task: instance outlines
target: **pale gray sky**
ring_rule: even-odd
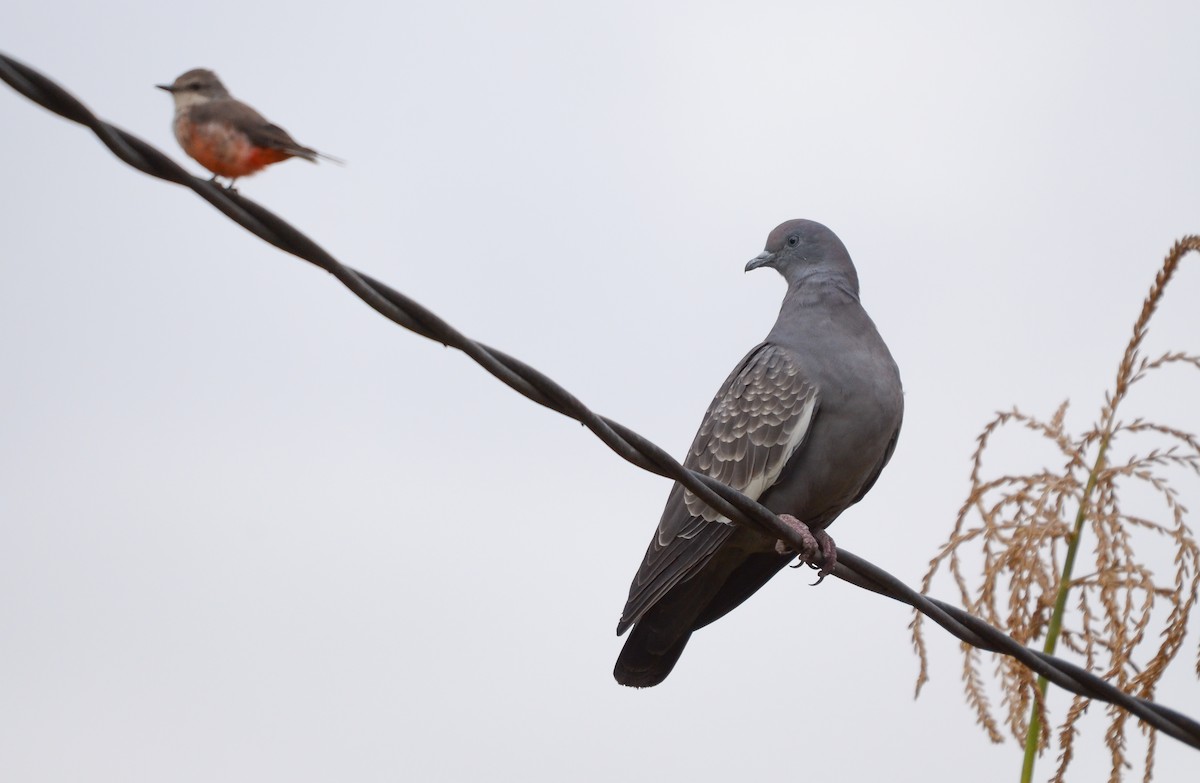
[[[617,687],[609,673],[621,643],[612,630],[670,484],[628,466],[577,425],[522,400],[462,356],[388,325],[326,275],[255,240],[189,193],[128,170],[87,133],[3,88],[0,320],[0,779],[17,781],[754,780],[786,776],[849,780],[1016,780],[1021,749],[988,744],[961,697],[957,641],[932,628],[933,682],[915,703],[906,609],[836,582],[810,590],[811,572],[786,572],[728,618],[697,635],[667,683],[644,693]],[[838,543],[916,585],[962,502],[975,434],[995,410],[1012,406],[1047,416],[1068,396],[1077,428],[1094,417],[1161,256],[1178,236],[1199,230],[1197,4],[1008,3],[989,13],[950,3],[435,3],[385,8],[379,4],[8,2],[0,48],[57,79],[100,115],[184,159],[170,134],[171,100],[152,86],[202,65],[302,142],[350,161],[346,168],[291,161],[240,183],[242,191],[295,223],[345,262],[389,282],[474,336],[544,369],[590,405],[681,454],[724,375],[773,322],[784,286],[773,273],[741,274],[775,224],[797,216],[823,221],[840,235],[857,261],[865,303],[899,362],[907,393],[905,427],[895,458],[870,496],[833,526]],[[1189,258],[1156,320],[1149,347],[1197,350],[1200,272]],[[1179,372],[1133,405],[1195,432],[1197,379]],[[1160,693],[1169,706],[1200,716],[1194,636]],[[1079,745],[1074,780],[1104,778],[1103,710],[1094,707]],[[1163,737],[1156,780],[1192,780],[1200,755]]]

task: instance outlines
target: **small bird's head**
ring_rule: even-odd
[[[805,282],[825,279],[848,284],[856,296],[858,291],[857,275],[847,250],[839,238],[826,226],[810,220],[796,219],[781,224],[772,231],[767,239],[764,251],[746,264],[745,271],[765,267],[774,268],[786,279],[790,289]]]
[[[174,99],[176,108],[183,109],[193,105],[204,103],[219,98],[226,98],[231,95],[213,71],[205,69],[192,69],[181,75],[170,85],[154,85],[158,88],[171,93]]]

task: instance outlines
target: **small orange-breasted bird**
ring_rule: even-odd
[[[230,188],[236,179],[256,173],[268,165],[296,156],[315,163],[319,157],[340,164],[340,160],[299,144],[282,128],[269,122],[253,108],[232,97],[215,73],[206,69],[193,69],[181,75],[170,85],[155,85],[172,94],[175,105],[173,129],[177,140],[187,154],[216,175],[230,178]]]

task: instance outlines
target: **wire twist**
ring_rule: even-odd
[[[275,247],[324,269],[380,314],[416,334],[460,350],[501,381],[534,402],[582,423],[623,459],[644,470],[678,481],[722,514],[740,523],[753,525],[801,551],[803,541],[769,509],[707,475],[688,470],[657,445],[620,423],[596,414],[555,381],[516,358],[466,337],[444,320],[404,294],[367,275],[345,266],[310,238],[261,205],[205,179],[191,175],[167,155],[141,139],[96,117],[75,97],[36,70],[0,53],[0,77],[22,95],[60,116],[90,128],[119,159],[142,172],[191,189],[239,225]],[[1120,706],[1154,728],[1194,748],[1200,749],[1200,723],[1180,712],[1124,692],[1080,666],[1024,646],[991,625],[950,604],[922,595],[879,567],[839,547],[834,577],[909,605],[963,641],[982,650],[1009,655],[1059,687],[1085,697]]]

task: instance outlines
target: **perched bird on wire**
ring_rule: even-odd
[[[797,553],[754,527],[734,524],[676,482],[671,491],[657,529],[633,582],[617,633],[632,629],[613,670],[618,683],[635,687],[652,687],[667,678],[693,632],[736,608],[798,554],[806,562],[821,565],[822,578],[836,563],[836,548],[824,528],[869,491],[893,453],[902,423],[903,399],[898,367],[860,302],[858,276],[845,246],[830,229],[809,220],[791,220],[772,230],[764,251],[746,265],[746,271],[769,266],[782,274],[788,286],[777,321],[765,340],[747,354],[715,394],[683,465],[717,479],[772,509],[805,540],[805,551]]]
[[[319,157],[341,165],[343,161],[299,144],[282,128],[269,122],[253,108],[232,97],[215,73],[206,69],[193,69],[181,75],[170,85],[155,86],[172,94],[175,105],[173,130],[179,143],[187,154],[216,175],[230,178],[230,188],[238,178],[253,174],[270,165],[296,156],[315,163]]]

